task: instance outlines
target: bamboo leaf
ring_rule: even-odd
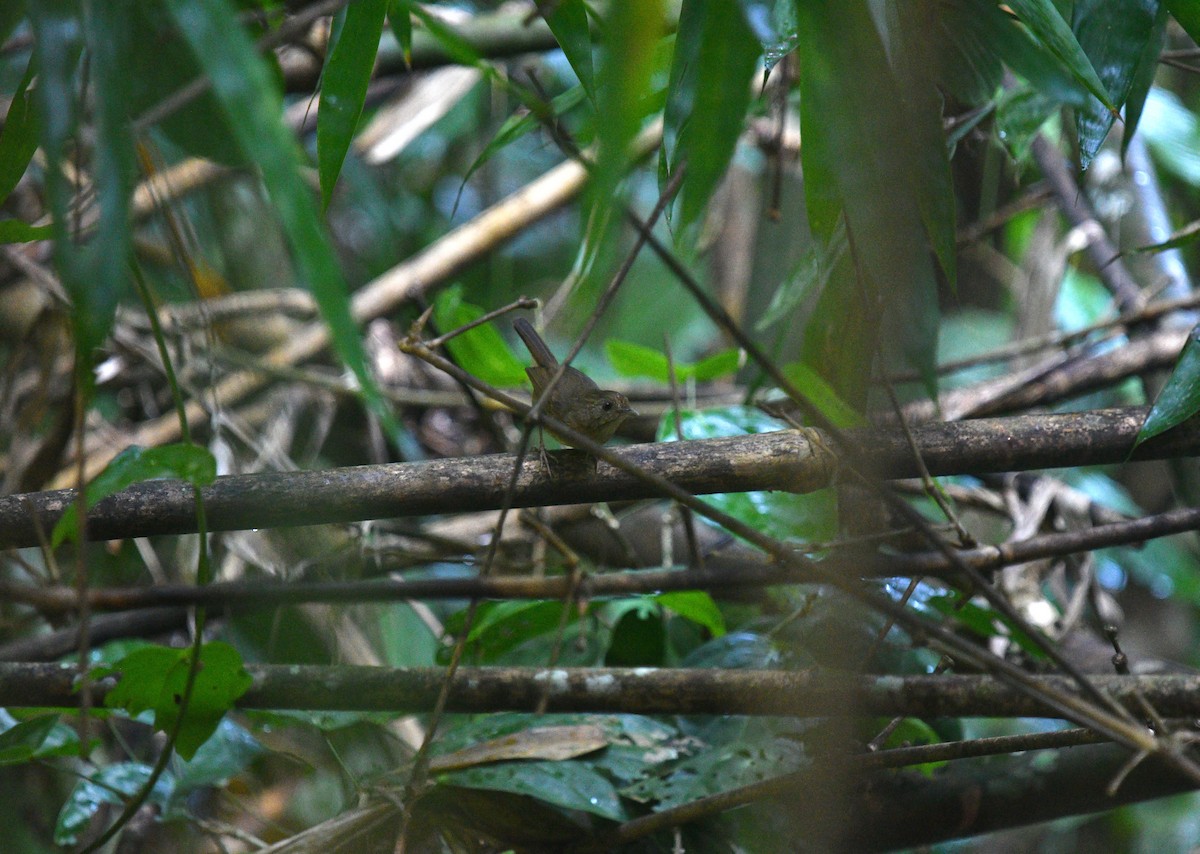
[[[748,25],[739,6],[724,0],[683,0],[664,117],[664,144],[662,150],[666,168],[659,171],[661,185],[685,162],[688,170],[680,195],[680,225],[683,230],[696,221],[729,164],[750,103],[750,80],[761,51],[760,43]]]
[[[323,72],[317,127],[318,172],[321,188],[323,208],[327,208],[336,182],[362,113],[367,89],[373,69],[387,9],[387,0],[359,0],[345,8],[343,23],[329,52]]]
[[[1156,34],[1159,0],[1077,0],[1074,5],[1072,28],[1080,45],[1088,56],[1113,104],[1120,106],[1125,103],[1140,65],[1149,59],[1152,69],[1157,60],[1157,49],[1150,58],[1146,56],[1149,46],[1161,40],[1161,29]],[[1081,166],[1087,168],[1115,121],[1114,112],[1092,99],[1076,111]]]

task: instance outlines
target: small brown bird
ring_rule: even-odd
[[[543,407],[544,413],[600,444],[606,443],[628,417],[637,415],[624,395],[616,391],[600,389],[594,381],[573,367],[567,367],[563,375],[555,385]],[[518,318],[512,324],[537,363],[525,369],[533,387],[533,399],[535,403],[542,398],[546,388],[559,368],[559,363],[545,342],[526,319]],[[566,445],[574,447],[572,441],[550,430],[552,434]]]

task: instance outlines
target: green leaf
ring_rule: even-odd
[[[732,375],[740,368],[743,362],[743,352],[737,348],[731,348],[713,354],[694,364],[691,376],[700,381],[709,381]]]
[[[494,790],[523,795],[567,809],[585,812],[618,822],[625,820],[627,816],[614,786],[608,779],[585,763],[577,761],[530,760],[502,762],[450,772],[439,776],[439,784],[468,788]]]
[[[121,677],[116,686],[106,695],[105,704],[111,708],[124,708],[132,717],[148,710],[154,711],[154,727],[165,732],[173,731],[179,716],[179,706],[185,691],[192,650],[161,647],[147,647],[130,654],[110,668],[96,670],[96,679],[118,672]],[[190,761],[215,730],[221,719],[234,703],[252,685],[252,678],[244,669],[240,655],[231,645],[220,641],[203,644],[190,703],[179,729],[175,747],[180,756]]]
[[[35,64],[32,57],[26,71],[12,98],[0,135],[0,203],[7,199],[25,172],[38,144],[38,125],[37,112],[33,96],[27,89],[35,71]],[[3,242],[24,242],[20,239],[4,239]],[[15,221],[7,220],[0,225]]]
[[[955,70],[961,76],[969,76],[974,72],[981,76],[975,81],[974,93],[978,100],[991,97],[1001,82],[1001,71],[998,61],[1008,65],[1018,75],[1030,83],[1040,94],[1053,101],[1080,106],[1092,98],[1087,89],[1042,42],[1036,39],[1027,28],[1002,11],[993,0],[965,0],[942,7],[942,30],[946,47],[954,51],[965,68]]]
[[[74,845],[91,824],[97,812],[106,805],[124,806],[124,798],[135,796],[150,778],[152,767],[145,763],[121,762],[105,766],[89,777],[81,780],[77,783],[60,810],[55,829],[54,840],[57,845]],[[173,785],[173,779],[169,772],[159,777],[151,794],[150,802],[161,807],[169,799]]]
[[[5,219],[0,221],[0,243],[10,244],[52,239],[54,234],[53,226],[34,226],[16,219]]]
[[[229,121],[236,142],[249,161],[258,165],[264,184],[284,227],[301,281],[310,289],[329,329],[335,351],[354,374],[371,409],[392,437],[399,441],[400,429],[368,369],[362,341],[350,310],[347,287],[309,192],[301,177],[295,140],[282,121],[282,105],[266,63],[259,57],[243,29],[229,25],[237,16],[227,0],[213,0],[203,4],[182,0],[164,0],[178,28],[212,82],[213,91]]]
[[[714,795],[810,766],[813,761],[807,756],[804,742],[795,729],[807,726],[770,718],[729,721],[731,733],[723,743],[692,748],[691,754],[676,752],[659,772],[643,774],[637,781],[621,790],[623,796],[641,802],[654,802],[656,810],[680,806],[710,795]],[[777,846],[768,845],[764,850],[782,850]]]
[[[715,637],[720,637],[727,633],[724,617],[709,593],[702,591],[679,591],[659,594],[653,597],[659,604],[678,615],[704,626]]]
[[[896,144],[910,146],[905,158],[916,167],[912,184],[929,244],[935,254],[951,293],[957,289],[957,248],[955,196],[950,173],[949,150],[942,122],[942,96],[938,91],[934,72],[928,60],[926,23],[920,14],[914,14],[914,7],[921,5],[901,3],[891,7],[899,12],[895,17],[896,44],[889,53],[894,70],[899,96],[902,100],[907,120],[901,127],[905,131],[897,134]]]
[[[520,645],[533,638],[555,631],[560,623],[564,604],[557,601],[507,601],[503,602],[487,602],[480,605],[467,639],[482,661],[493,662]],[[458,618],[447,622],[448,631],[457,624]],[[573,613],[569,618],[568,626],[577,619]]]
[[[456,63],[483,69],[490,69],[480,53],[472,46],[470,42],[458,34],[441,19],[431,14],[421,6],[414,3],[410,7],[411,14],[416,17]]]
[[[708,495],[701,499],[732,515],[761,532],[780,540],[810,542],[830,540],[837,532],[836,497],[833,489],[824,489],[807,495],[762,491]],[[786,425],[754,408],[734,406],[695,411],[685,410],[680,413],[683,438],[689,440],[770,432],[786,429]],[[677,440],[674,417],[668,413],[660,420],[657,441]]]
[[[205,486],[216,478],[216,460],[208,450],[185,442],[148,449],[133,445],[118,454],[86,488],[85,497],[88,508],[99,501],[124,489],[132,484],[156,478],[173,477],[185,480],[196,486]],[[51,546],[56,547],[67,539],[78,540],[78,525],[75,505],[71,503],[52,531]]]
[[[612,633],[604,657],[604,665],[610,667],[659,667],[667,665],[667,639],[666,626],[660,607],[649,597],[638,597],[609,602],[602,606],[602,621],[612,626]]]
[[[1145,102],[1145,117],[1141,124],[1141,130],[1158,163],[1174,175],[1192,187],[1200,187],[1200,120],[1172,93],[1160,88],[1152,88]]]
[[[996,125],[998,137],[1015,161],[1022,163],[1028,159],[1033,140],[1045,124],[1059,113],[1060,105],[1058,101],[1028,85],[1018,85],[1003,93],[998,102],[996,116]]]
[[[947,200],[920,202],[926,191],[918,188],[920,182],[947,188],[942,176],[932,174],[930,160],[921,153],[921,142],[935,131],[913,127],[914,123],[941,121],[924,109],[907,109],[865,1],[851,0],[842,3],[800,3],[801,110],[806,197],[814,233],[827,238],[834,230],[838,205],[843,209],[858,277],[836,277],[829,287],[864,294],[860,299],[849,294],[830,296],[831,301],[846,300],[839,314],[858,317],[861,327],[857,333],[868,351],[855,357],[875,355],[869,341],[879,331],[883,359],[902,359],[919,370],[931,394],[936,391],[937,282],[930,254],[930,235],[941,232],[937,210],[947,209]],[[862,363],[830,365],[829,370],[851,379],[869,374]],[[835,388],[854,401],[862,392],[834,383]],[[886,306],[880,317],[875,306],[881,302]]]
[[[1166,37],[1167,9],[1165,4],[1159,3],[1152,30],[1147,39],[1138,60],[1125,102],[1125,119],[1121,150],[1124,159],[1130,142],[1137,130],[1149,91],[1153,84],[1158,66],[1158,62]]]
[[[666,355],[652,348],[618,339],[609,339],[605,344],[606,354],[619,374],[630,377],[642,377],[663,383],[669,382],[670,366]],[[741,355],[740,350],[734,348],[719,352],[696,363],[675,363],[676,380],[683,383],[689,380],[708,381],[734,373],[740,365]]]
[[[786,56],[794,50],[797,38],[797,24],[794,0],[739,0],[745,20],[762,46],[765,70],[769,72]]]
[[[0,735],[0,766],[23,763],[28,761],[38,754],[43,744],[51,734],[59,720],[60,715],[55,713],[41,715],[16,724],[4,730]]]
[[[1193,0],[1166,0],[1166,5],[1172,15],[1180,25],[1195,42],[1200,43],[1200,4]]]
[[[1183,422],[1200,410],[1200,327],[1192,331],[1167,382],[1159,393],[1138,434],[1134,447],[1151,438]]]
[[[614,200],[620,198],[617,190],[629,164],[629,148],[639,130],[647,108],[646,93],[651,91],[651,77],[655,70],[656,48],[663,31],[664,0],[642,0],[642,2],[621,2],[608,4],[604,24],[605,39],[598,85],[599,115],[598,140],[599,150],[590,188],[590,195],[594,207],[593,220],[599,223],[608,223]],[[605,242],[602,238],[594,242],[599,245]]]
[[[412,54],[412,20],[413,0],[390,0],[387,13],[389,25],[402,51],[406,67],[411,68]]]
[[[1115,112],[1116,108],[1086,54],[1052,0],[1012,0],[1006,4],[1040,41],[1056,56],[1077,80],[1108,109]]]
[[[664,119],[663,155],[665,169],[660,168],[660,186],[685,162],[688,170],[680,193],[679,207],[682,230],[698,220],[707,202],[727,168],[743,128],[751,96],[750,81],[762,49],[737,4],[723,0],[684,0],[681,10]]]
[[[323,71],[317,126],[318,173],[321,187],[323,209],[327,208],[336,182],[361,116],[382,33],[388,0],[358,0],[345,8],[343,22],[329,51]]]
[[[129,11],[127,26],[131,29],[129,62],[130,74],[130,115],[138,115],[157,108],[178,91],[204,75],[204,70],[184,44],[168,12],[158,3],[135,2]],[[207,91],[167,114],[156,126],[170,141],[192,156],[207,158],[235,168],[246,168],[250,163],[239,146],[229,118],[212,91]],[[236,19],[229,18],[225,25],[236,29]],[[279,88],[278,80],[272,80],[272,87]]]
[[[1072,28],[1079,44],[1088,56],[1113,104],[1120,106],[1125,103],[1140,65],[1149,60],[1152,69],[1156,63],[1157,55],[1146,57],[1148,46],[1161,39],[1161,32],[1156,34],[1159,0],[1076,0],[1073,6]],[[1115,115],[1103,105],[1094,100],[1076,110],[1081,166],[1086,169],[1115,121]]]
[[[821,292],[825,288],[834,269],[847,250],[847,243],[844,221],[840,220],[826,239],[814,235],[814,243],[803,255],[790,275],[777,289],[768,307],[754,327],[759,331],[764,331],[772,325],[784,319],[792,320],[794,311],[809,295]]]
[[[91,367],[94,352],[108,336],[125,279],[130,249],[128,205],[133,178],[133,150],[127,111],[130,74],[125,63],[130,50],[125,16],[133,9],[133,0],[121,0],[90,6],[86,22],[75,17],[75,3],[57,1],[31,4],[30,14],[35,36],[36,93],[41,145],[47,160],[46,180],[55,242],[55,259],[61,279],[72,300],[72,321],[78,358],[76,374],[85,400],[90,398],[95,379]],[[96,136],[91,165],[98,215],[94,231],[88,240],[80,243],[69,230],[74,187],[61,168],[67,157],[67,143],[75,134],[78,116],[75,88],[76,59],[86,44]]]
[[[801,362],[787,364],[783,369],[784,374],[793,385],[804,395],[806,400],[814,406],[837,427],[844,428],[863,426],[867,423],[865,418],[852,406],[843,400],[831,386],[811,367]]]
[[[526,378],[523,363],[517,358],[492,324],[484,324],[448,340],[446,347],[459,365],[464,369],[492,385],[508,388],[524,385]],[[458,285],[442,290],[434,304],[434,319],[440,333],[446,333],[473,322],[485,314],[483,309],[462,300],[462,287]]]
[[[0,708],[0,761],[0,765],[21,763],[33,759],[57,756],[80,756],[81,752],[78,734],[74,727],[61,721],[58,713],[45,714],[30,710],[23,710],[18,718],[5,709]],[[94,748],[98,743],[98,739],[93,738],[88,748]]]
[[[588,96],[594,101],[596,96],[596,87],[592,53],[592,41],[585,3],[581,0],[559,0],[559,2],[539,6],[550,29]]]
[[[945,615],[953,618],[970,631],[984,639],[1001,636],[1007,636],[1030,656],[1043,661],[1047,660],[1046,653],[1038,643],[1006,616],[989,607],[980,606],[972,602],[963,603],[960,594],[931,597],[925,601],[932,608]]]
[[[8,2],[0,3],[0,43],[6,42],[13,31],[26,15],[25,0],[8,0]]]
[[[462,178],[462,185],[465,185],[476,171],[497,153],[518,139],[541,126],[541,121],[533,112],[513,114],[504,121],[493,138],[472,163]],[[546,117],[556,120],[586,100],[587,94],[581,86],[576,86],[553,98]]]
[[[257,759],[269,751],[245,729],[227,717],[223,717],[212,737],[203,743],[190,760],[174,764],[175,785],[171,800],[170,813],[182,816],[186,808],[183,800],[196,791],[221,784],[245,770]]]

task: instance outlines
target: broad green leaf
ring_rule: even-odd
[[[503,762],[450,772],[439,776],[438,782],[443,785],[510,792],[569,809],[597,815],[617,822],[625,820],[627,816],[614,786],[607,778],[581,761],[526,760]]]
[[[612,634],[604,654],[604,665],[610,667],[661,667],[667,665],[667,641],[666,624],[659,606],[648,596],[610,602],[602,606],[601,621],[612,626]]]
[[[156,478],[173,477],[183,479],[197,486],[203,486],[212,482],[216,475],[216,461],[208,450],[194,445],[180,443],[147,449],[132,445],[119,453],[85,489],[86,506],[91,507],[104,498],[120,491],[132,484]],[[78,540],[78,525],[75,505],[71,503],[52,531],[51,546],[56,547],[67,539]]]
[[[641,345],[610,338],[605,345],[606,354],[619,374],[632,377],[641,377],[664,383],[669,382],[670,368],[666,355],[657,350]],[[683,382],[693,379],[700,381],[709,381],[735,372],[740,364],[740,350],[728,349],[715,354],[697,363],[691,364],[675,362],[676,381]]]
[[[639,802],[653,802],[656,809],[661,810],[693,802],[702,797],[714,795],[810,766],[812,762],[797,728],[802,731],[809,724],[769,718],[741,718],[728,721],[728,735],[719,743],[702,746],[691,755],[673,756],[658,773],[648,773],[632,784],[623,788],[620,794]],[[768,845],[764,850],[781,850],[778,845]]]
[[[702,591],[678,591],[659,594],[653,597],[659,604],[678,615],[704,626],[715,637],[722,637],[727,632],[724,617],[709,593]]]
[[[729,164],[750,103],[750,80],[762,49],[737,4],[722,0],[683,0],[677,32],[665,113],[662,154],[666,169],[660,169],[660,186],[684,163],[688,170],[681,189],[679,203],[681,231],[696,222]]]
[[[189,761],[174,764],[172,768],[175,778],[175,785],[168,812],[182,817],[187,807],[183,800],[199,790],[218,785],[242,772],[257,759],[269,751],[245,729],[227,717],[223,717],[214,733],[196,752]]]
[[[731,348],[713,354],[694,364],[692,374],[697,381],[709,381],[732,375],[743,365],[743,354],[740,349]]]
[[[152,765],[135,762],[121,762],[104,766],[93,775],[78,782],[59,811],[53,841],[60,846],[72,846],[89,827],[98,811],[106,805],[124,806],[125,799],[137,794],[150,778]],[[169,798],[173,787],[173,779],[169,772],[159,777],[151,794],[150,803],[163,806]]]
[[[328,54],[323,71],[317,129],[318,172],[321,188],[323,208],[327,208],[345,157],[359,122],[381,37],[388,0],[358,0],[345,8],[344,17]]]
[[[25,74],[13,96],[0,135],[0,202],[4,201],[16,186],[26,170],[38,143],[38,120],[33,94],[27,90],[35,69],[35,64],[32,57]],[[1,242],[22,242],[16,239],[5,239]]]
[[[926,604],[946,616],[954,619],[984,640],[999,636],[1007,636],[1029,655],[1039,660],[1047,660],[1046,653],[1040,644],[1006,616],[989,607],[978,605],[972,602],[963,602],[959,594],[936,596],[926,599]]]
[[[492,385],[504,388],[520,386],[526,381],[523,362],[519,361],[492,324],[483,324],[447,341],[446,347],[460,367]],[[462,286],[454,286],[439,293],[434,305],[434,317],[439,333],[444,334],[472,322],[486,314],[482,308],[462,301]]]
[[[1052,0],[1011,0],[1006,4],[1030,30],[1064,65],[1077,80],[1108,109],[1115,112],[1116,108],[1086,54]]]
[[[123,708],[133,717],[148,709],[154,711],[156,728],[167,733],[174,729],[179,718],[179,705],[184,694],[191,660],[192,648],[147,647],[132,653],[111,667],[96,670],[97,679],[118,672],[121,680],[106,696],[105,703],[109,708]],[[191,760],[216,729],[223,716],[252,684],[252,678],[245,670],[240,656],[232,646],[220,641],[203,644],[190,702],[180,727],[175,749],[186,760]]]
[[[1149,439],[1166,431],[1193,416],[1200,408],[1200,327],[1192,331],[1167,382],[1158,395],[1139,432],[1134,447]]]
[[[1113,103],[1120,107],[1125,103],[1140,65],[1149,60],[1152,69],[1157,60],[1157,51],[1147,57],[1148,46],[1160,40],[1161,32],[1156,33],[1159,0],[1076,0],[1073,6],[1072,28],[1080,45],[1088,56]],[[1099,102],[1094,100],[1076,110],[1076,118],[1081,164],[1086,169],[1115,121],[1113,113]]]
[[[59,721],[60,715],[55,713],[41,715],[16,724],[0,732],[0,766],[27,762],[37,754]]]
[[[828,218],[839,202],[843,209],[858,277],[833,279],[829,288],[850,289],[862,294],[861,306],[848,305],[847,316],[858,315],[868,344],[875,333],[880,335],[879,353],[886,359],[901,359],[919,370],[931,395],[937,386],[934,365],[938,316],[936,277],[929,249],[929,235],[935,208],[946,208],[945,200],[925,206],[919,201],[924,193],[913,182],[928,181],[942,187],[919,148],[930,132],[913,127],[914,122],[940,122],[937,116],[921,109],[907,109],[865,1],[857,0],[834,4],[799,4],[803,151],[815,156],[819,164],[814,174],[805,159],[806,190],[810,219],[817,234],[828,236],[837,222]],[[861,381],[876,347],[867,350],[865,363],[832,366],[828,369]],[[835,388],[853,402],[862,393],[833,382]],[[882,316],[875,315],[875,304],[884,304]]]
[[[390,0],[387,13],[389,26],[400,47],[407,67],[411,67],[412,55],[412,16],[413,0]]]
[[[77,730],[68,723],[61,721],[61,715],[54,713],[46,714],[30,710],[19,712],[20,718],[0,707],[0,764],[19,764],[32,759],[39,759],[57,756],[74,756],[87,755],[81,749]],[[89,749],[96,747],[99,740],[92,737]]]
[[[558,601],[505,601],[482,603],[479,608],[467,639],[473,651],[484,662],[495,662],[518,646],[532,639],[556,631],[561,621],[564,604]],[[447,630],[461,624],[461,613],[447,622]],[[567,621],[570,626],[577,618],[573,612]]]
[[[594,100],[596,95],[592,51],[592,41],[585,3],[581,0],[562,0],[539,7],[550,29],[588,96]]]
[[[368,404],[391,436],[399,441],[400,429],[368,370],[363,344],[351,312],[346,285],[312,199],[300,174],[297,148],[294,139],[282,121],[282,105],[266,63],[259,57],[244,30],[229,25],[236,15],[228,0],[212,0],[204,5],[184,0],[165,0],[179,30],[211,80],[213,90],[230,123],[236,141],[250,162],[257,164],[269,196],[281,220],[302,282],[311,290],[329,330],[336,352],[355,375]]]
[[[816,542],[831,539],[837,532],[836,496],[833,489],[824,489],[807,495],[767,491],[707,495],[701,499],[732,515],[765,534],[786,541]],[[734,406],[695,411],[685,410],[679,414],[683,438],[689,440],[753,434],[787,429],[787,425],[753,408]],[[678,440],[673,415],[667,414],[660,420],[657,441]]]
[[[16,219],[2,219],[0,223],[0,243],[20,243],[52,239],[54,234],[53,226],[34,226]]]

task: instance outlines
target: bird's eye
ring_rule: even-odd
[[[612,409],[613,405],[612,401],[606,401],[603,405],[603,410],[608,411]]]

